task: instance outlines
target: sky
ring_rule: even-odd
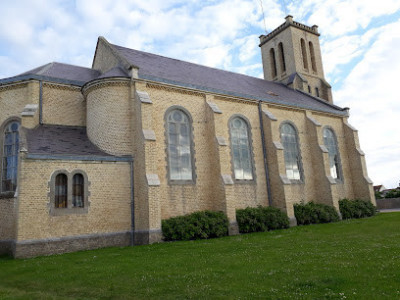
[[[325,76],[332,86],[334,104],[350,108],[349,123],[359,130],[361,149],[365,152],[369,175],[375,185],[382,184],[389,188],[398,187],[400,180],[400,118],[400,95],[397,84],[397,73],[400,69],[400,0],[280,0],[79,0],[0,0],[0,78],[10,77],[53,61],[91,67],[98,36],[104,36],[110,43],[257,77],[263,75],[259,42],[259,35],[269,32],[284,22],[284,17],[289,14],[297,21],[310,26],[318,25]]]

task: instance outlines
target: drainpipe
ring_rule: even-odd
[[[272,206],[272,199],[270,181],[268,165],[267,160],[266,144],[265,139],[264,129],[262,113],[261,99],[258,103],[259,115],[260,125],[261,137],[263,153],[264,164],[266,181],[267,189],[268,200],[269,206]]]
[[[131,197],[131,246],[134,246],[134,239],[135,221],[135,213],[134,204],[135,206],[134,199],[134,163],[133,158],[132,161],[130,163],[130,173]]]
[[[39,124],[42,125],[43,125],[43,102],[43,83],[41,79],[39,82]]]

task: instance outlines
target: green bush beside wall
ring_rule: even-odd
[[[243,209],[236,210],[236,217],[239,228],[239,233],[261,232],[270,230],[288,228],[289,226],[289,221],[287,215],[277,208],[271,207],[260,207],[254,208],[250,207]]]
[[[228,235],[228,228],[229,224],[227,216],[223,212],[205,211],[197,212],[188,215],[171,218],[166,220],[162,220],[162,231],[165,241],[180,240],[190,240],[214,238]]]
[[[302,203],[298,204],[294,204],[294,212],[298,225],[307,225],[312,224],[327,223],[339,221],[339,216],[335,208],[331,206],[312,202],[305,203],[307,204]]]

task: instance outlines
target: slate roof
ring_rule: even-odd
[[[0,84],[5,83],[22,80],[32,79],[45,80],[56,82],[76,85],[81,86],[87,82],[97,78],[101,73],[98,71],[93,69],[77,66],[55,62],[50,63],[23,73],[19,75],[10,78],[0,79]]]
[[[111,45],[114,49],[130,63],[135,66],[139,67],[139,78],[151,80],[207,91],[219,93],[275,103],[343,115],[347,114],[347,111],[337,106],[330,104],[323,100],[301,92],[292,89],[283,84],[249,76],[204,66],[192,63],[135,50],[115,45]]]
[[[29,129],[27,135],[27,139],[28,153],[33,154],[39,154],[50,155],[54,154],[61,155],[90,156],[103,156],[101,157],[113,156],[102,151],[89,140],[86,133],[86,127],[65,126],[53,125],[42,125],[33,129]]]

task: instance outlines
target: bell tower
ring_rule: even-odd
[[[318,26],[314,25],[310,27],[295,21],[291,15],[288,15],[285,22],[268,34],[260,36],[260,45],[262,57],[264,75],[264,79],[283,83],[292,88],[300,90],[322,99],[332,104],[332,98],[331,87],[324,77],[321,53],[319,39]]]

